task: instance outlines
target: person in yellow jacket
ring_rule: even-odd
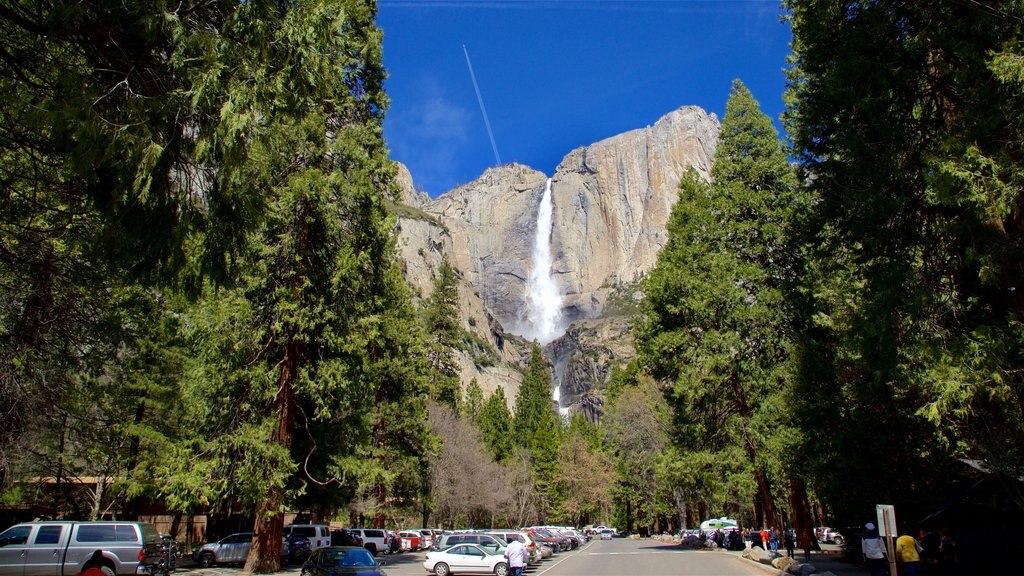
[[[920,560],[919,552],[920,548],[916,539],[910,534],[908,530],[904,529],[896,541],[895,548],[895,556],[898,563],[903,567],[902,573],[907,576],[918,576],[918,571]]]

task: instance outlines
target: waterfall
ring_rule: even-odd
[[[540,344],[547,344],[560,335],[561,299],[559,290],[552,275],[552,263],[551,244],[553,207],[551,197],[551,178],[546,181],[545,189],[538,212],[533,254],[533,264],[527,287],[527,319],[532,327],[532,335]],[[559,414],[564,418],[568,416],[569,408],[561,406],[561,385],[557,383],[552,393],[552,401],[558,406]]]
[[[552,275],[551,235],[552,221],[551,178],[547,182],[538,212],[533,254],[533,264],[527,287],[527,318],[532,328],[532,336],[542,344],[549,343],[558,336],[561,305],[561,297]]]

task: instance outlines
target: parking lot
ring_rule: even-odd
[[[377,559],[382,562],[385,570],[389,576],[423,576],[428,574],[422,565],[426,555],[425,551],[378,555]],[[220,566],[209,568],[202,568],[186,559],[179,566],[174,574],[182,576],[238,576],[242,571],[240,566]],[[592,542],[582,546],[576,550],[559,553],[537,565],[531,565],[524,573],[537,576],[543,571],[554,566],[558,562],[587,549]],[[301,569],[301,565],[287,565],[280,574],[292,574],[297,575]]]

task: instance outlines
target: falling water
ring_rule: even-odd
[[[561,297],[552,275],[551,237],[552,225],[551,178],[548,178],[538,213],[533,256],[533,266],[528,283],[527,306],[527,318],[532,326],[533,335],[542,345],[551,342],[558,334],[561,304]]]
[[[552,232],[552,221],[551,178],[547,182],[538,212],[533,255],[533,266],[528,283],[527,318],[533,329],[533,335],[540,343],[545,344],[550,342],[560,335],[561,296],[552,274],[551,236]],[[569,409],[561,406],[561,387],[559,383],[553,390],[552,399],[557,406],[561,417],[567,417]]]

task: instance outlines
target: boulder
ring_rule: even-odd
[[[797,563],[797,561],[790,557],[779,556],[772,561],[772,566],[780,570],[785,571],[792,565]]]

